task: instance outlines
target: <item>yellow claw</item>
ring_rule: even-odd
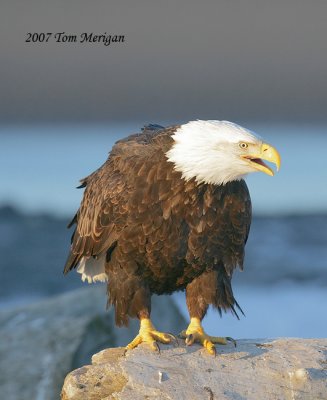
[[[236,347],[236,341],[229,337],[218,337],[207,335],[203,329],[200,319],[192,317],[189,325],[186,331],[182,331],[180,335],[183,339],[184,337],[186,345],[191,345],[195,342],[201,343],[204,348],[210,353],[208,354],[216,355],[216,350],[214,344],[226,345],[228,341],[232,341]]]
[[[133,349],[142,343],[147,343],[152,350],[157,350],[160,352],[157,342],[160,342],[166,344],[171,342],[173,335],[167,333],[163,333],[156,330],[152,323],[150,319],[146,318],[140,320],[140,327],[139,334],[126,346],[125,351]]]

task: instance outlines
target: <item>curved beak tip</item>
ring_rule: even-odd
[[[278,172],[280,169],[281,162],[281,158],[279,152],[272,146],[268,144],[264,143],[262,146],[261,152],[262,156],[261,154],[262,159],[266,160],[275,164]]]

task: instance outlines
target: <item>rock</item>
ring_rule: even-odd
[[[105,311],[106,305],[106,287],[102,285],[93,285],[34,304],[0,312],[0,397],[7,400],[47,400],[58,399],[65,376],[71,370],[91,361],[91,355],[107,347],[122,346],[131,341],[138,331],[138,321],[132,321],[129,328],[115,328],[113,310]],[[175,332],[185,328],[186,322],[169,296],[153,297],[153,318],[155,323],[163,329]]]
[[[162,345],[160,354],[149,350],[144,344],[124,355],[123,349],[106,349],[92,357],[92,365],[87,365],[72,372],[66,377],[62,392],[62,400],[107,400],[112,399],[135,400],[147,399],[196,400],[256,400],[260,399],[271,400],[292,400],[327,399],[327,339],[287,339],[270,340],[240,340],[236,349],[232,344],[219,347],[216,358],[207,354],[198,344],[187,348],[180,340],[178,346]]]

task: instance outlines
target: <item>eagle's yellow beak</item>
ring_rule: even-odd
[[[280,155],[276,149],[272,146],[268,144],[264,143],[258,148],[258,152],[254,151],[249,154],[242,156],[242,157],[250,162],[253,168],[272,176],[274,175],[274,171],[267,165],[262,161],[265,160],[273,163],[276,165],[277,171],[280,169],[281,160]]]

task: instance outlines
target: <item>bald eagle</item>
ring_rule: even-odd
[[[275,163],[279,170],[280,156],[276,149],[248,130],[230,122],[213,120],[205,121],[199,120],[165,128],[157,125],[145,126],[142,131],[117,142],[103,165],[89,176],[81,180],[81,187],[86,188],[80,207],[69,226],[77,224],[72,236],[70,252],[64,270],[64,274],[75,268],[87,282],[107,281],[108,303],[114,306],[116,325],[128,325],[129,318],[138,318],[140,322],[139,335],[125,348],[132,349],[144,341],[154,350],[158,342],[169,343],[172,338],[170,334],[157,331],[150,319],[152,294],[169,294],[180,290],[186,290],[186,301],[190,316],[190,324],[182,334],[188,345],[198,340],[211,354],[215,354],[215,343],[225,344],[230,338],[208,336],[200,324],[210,304],[220,312],[229,310],[237,316],[239,306],[234,297],[231,284],[232,275],[236,267],[243,268],[244,248],[248,237],[251,221],[251,201],[247,186],[243,179],[248,173],[260,171],[272,176],[274,172],[263,160]]]

